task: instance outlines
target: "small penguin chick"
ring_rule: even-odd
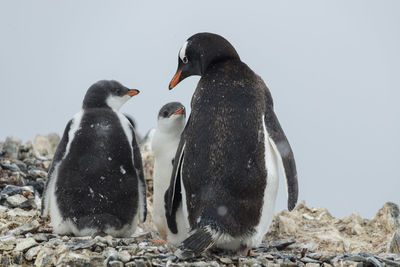
[[[127,237],[135,232],[138,218],[141,222],[145,221],[147,211],[146,200],[146,189],[140,152],[135,137],[135,133],[132,125],[124,115],[118,111],[123,104],[133,96],[138,94],[139,90],[129,89],[117,82],[104,80],[96,83],[88,89],[84,98],[81,110],[68,122],[55,154],[48,174],[48,178],[42,201],[42,217],[51,216],[51,224],[55,233],[63,235],[72,233],[76,236],[92,235],[100,232],[117,237]]]
[[[185,125],[185,118],[186,114],[184,106],[178,102],[171,102],[163,106],[160,110],[158,116],[158,126],[154,134],[152,141],[152,149],[154,153],[155,160],[154,167],[154,197],[153,222],[160,234],[161,238],[166,239],[167,231],[167,226],[165,217],[164,198],[164,194],[168,187],[170,180],[173,167],[173,162],[180,139],[180,137]]]
[[[165,104],[160,110],[158,116],[158,128],[160,131],[167,132],[171,132],[182,131],[179,129],[183,129],[183,128],[185,124],[186,112],[184,107],[181,103],[177,102],[172,102]]]

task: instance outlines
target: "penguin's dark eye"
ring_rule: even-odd
[[[168,112],[166,111],[164,111],[163,114],[164,117],[167,117],[168,116]]]
[[[187,64],[188,63],[188,59],[185,55],[182,60],[184,64]]]

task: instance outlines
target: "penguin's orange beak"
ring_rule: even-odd
[[[129,91],[125,93],[125,95],[134,96],[140,93],[140,91],[136,89],[129,89]]]
[[[183,114],[184,110],[184,107],[183,107],[181,108],[180,108],[173,113],[173,114],[178,115],[179,114]]]
[[[178,71],[177,72],[171,81],[169,85],[169,90],[171,90],[173,88],[179,83],[181,74],[182,73],[182,69]]]

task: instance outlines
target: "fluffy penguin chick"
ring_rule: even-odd
[[[160,110],[158,116],[158,125],[152,140],[152,148],[154,155],[154,176],[153,181],[154,185],[153,204],[153,222],[162,238],[166,240],[167,232],[167,224],[165,216],[165,212],[164,195],[169,185],[173,166],[173,162],[179,142],[181,134],[185,125],[185,117],[186,115],[184,106],[178,102],[171,102],[163,106]]]
[[[51,165],[42,204],[42,216],[50,215],[52,228],[59,234],[68,234],[72,233],[77,236],[91,235],[100,232],[120,237],[129,236],[135,232],[138,216],[143,223],[146,217],[146,186],[144,178],[141,157],[135,137],[133,126],[125,116],[119,112],[120,107],[133,96],[140,92],[135,89],[129,89],[117,82],[104,80],[96,83],[89,88],[83,101],[82,110],[75,115],[68,123],[63,136],[58,146]]]
[[[293,209],[297,201],[298,193],[297,175],[293,152],[274,112],[272,97],[269,90],[261,78],[242,62],[234,47],[225,39],[219,35],[208,33],[200,33],[192,36],[183,45],[178,56],[178,69],[170,84],[169,89],[173,88],[186,77],[197,75],[201,76],[191,101],[191,113],[182,135],[177,151],[170,185],[165,195],[168,230],[168,241],[174,244],[180,244],[183,252],[200,253],[213,246],[242,253],[247,252],[249,248],[259,246],[272,220],[278,184],[278,163],[280,162],[286,179],[288,192],[288,210]]]

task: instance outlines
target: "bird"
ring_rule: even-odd
[[[201,76],[191,100],[191,112],[181,137],[174,161],[174,165],[169,186],[164,196],[168,229],[168,242],[179,247],[179,256],[199,254],[211,248],[218,248],[246,255],[251,249],[259,245],[267,231],[272,220],[279,180],[278,169],[281,165],[286,180],[288,197],[288,210],[292,210],[296,205],[298,196],[298,184],[296,166],[293,152],[274,111],[271,93],[262,79],[241,60],[237,52],[228,40],[217,34],[204,32],[195,34],[185,41],[178,53],[178,68],[169,85],[170,90],[187,77],[195,75]]]
[[[113,80],[102,80],[93,84],[87,91],[82,104],[82,109],[68,122],[51,164],[42,203],[42,217],[50,216],[54,232],[58,234],[72,234],[76,236],[94,235],[99,233],[111,235],[117,237],[127,237],[135,232],[139,218],[140,222],[144,222],[147,214],[146,187],[139,148],[136,142],[134,129],[131,123],[119,110],[124,103],[140,92],[136,89],[129,89],[118,82]]]
[[[180,139],[180,137],[185,125],[186,112],[184,106],[179,102],[171,102],[164,105],[160,110],[158,114],[158,121],[156,130],[152,139],[152,143],[151,145],[154,155],[153,198],[153,222],[159,233],[161,238],[165,240],[167,235],[167,224],[165,214],[164,194],[169,185],[175,156]]]

